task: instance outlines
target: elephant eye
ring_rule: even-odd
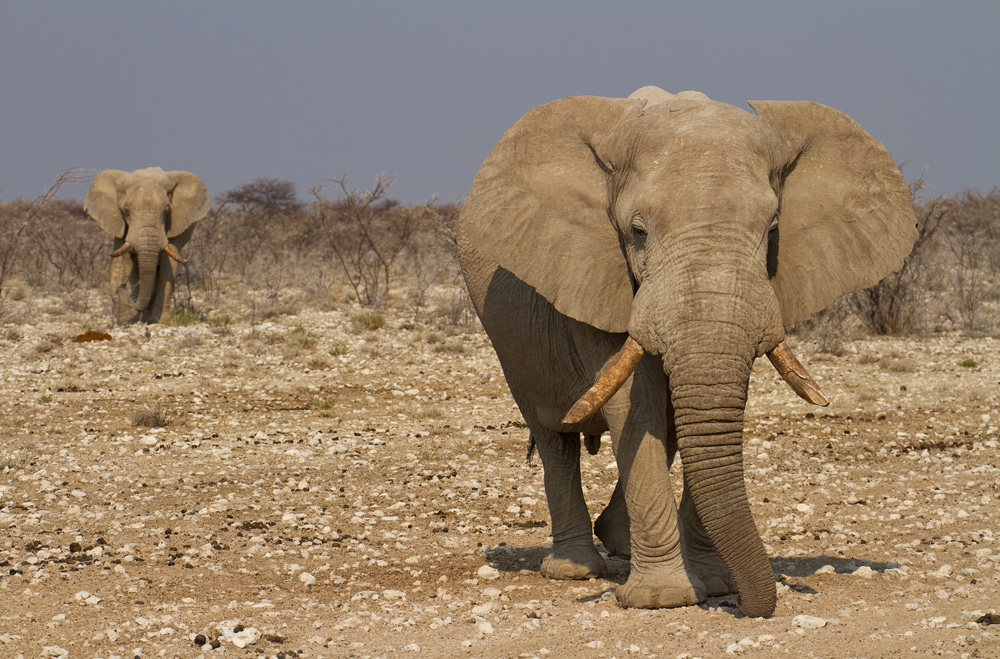
[[[639,239],[644,239],[647,235],[647,230],[646,225],[642,217],[638,214],[633,217],[631,224],[631,230],[634,236]]]

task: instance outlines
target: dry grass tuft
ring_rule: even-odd
[[[135,409],[129,415],[129,420],[134,426],[152,428],[165,427],[169,421],[168,417],[158,404],[155,404],[151,407],[143,406]]]

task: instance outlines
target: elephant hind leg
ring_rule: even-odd
[[[609,502],[594,524],[595,535],[599,538],[609,553],[627,559],[631,557],[630,524],[621,480],[619,480]]]
[[[559,433],[543,428],[532,427],[531,432],[542,460],[546,495],[552,522],[553,550],[542,562],[540,573],[549,579],[586,579],[599,577],[607,571],[606,562],[597,550],[594,544],[589,513],[583,495],[580,470],[580,437],[578,433]]]

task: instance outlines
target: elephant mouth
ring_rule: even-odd
[[[615,394],[634,371],[645,352],[638,342],[629,337],[621,349],[595,383],[572,407],[563,419],[563,424],[570,425],[581,423],[591,417]],[[783,341],[765,354],[785,382],[804,400],[818,406],[827,406],[830,402],[787,345]]]
[[[170,258],[181,264],[187,263],[187,260],[182,257],[173,245],[168,242],[164,249],[164,250]],[[130,243],[126,241],[122,246],[110,253],[112,258],[120,256],[130,251],[132,247]]]

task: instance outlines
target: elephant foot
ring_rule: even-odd
[[[713,548],[708,550],[685,547],[684,552],[684,562],[687,569],[699,578],[704,585],[707,597],[719,597],[739,592],[729,570],[725,565],[721,557]]]
[[[578,580],[596,578],[606,573],[607,567],[604,559],[591,542],[584,544],[566,545],[561,543],[554,546],[553,551],[543,559],[540,570],[541,575],[549,579],[566,580],[576,579]]]
[[[616,598],[619,605],[624,608],[672,608],[696,605],[706,600],[705,586],[697,576],[683,570],[678,572],[654,571],[639,571],[633,568],[627,582],[616,590]]]
[[[631,558],[631,544],[629,518],[623,507],[620,511],[614,510],[614,501],[612,501],[594,523],[594,531],[609,553],[627,559]]]

